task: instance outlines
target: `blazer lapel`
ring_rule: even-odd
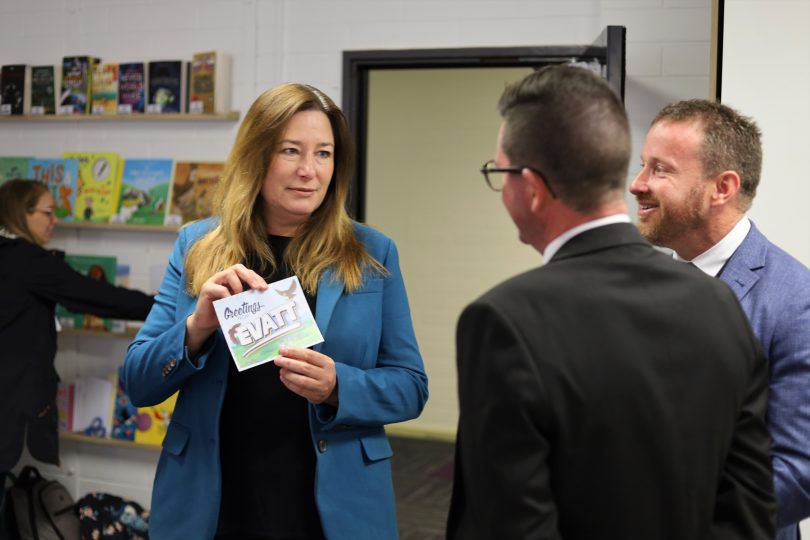
[[[316,300],[316,308],[315,319],[319,329],[324,337],[328,328],[336,303],[342,294],[344,289],[343,282],[335,277],[331,269],[327,269],[320,278],[319,283]],[[313,349],[320,352],[323,343],[315,346]]]
[[[742,300],[753,287],[759,279],[759,270],[765,266],[767,241],[752,222],[749,233],[734,253],[721,273],[719,278],[730,286],[739,300]]]

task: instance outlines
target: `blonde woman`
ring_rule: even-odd
[[[427,399],[427,380],[413,330],[395,244],[382,234],[352,221],[345,212],[354,151],[344,115],[326,95],[311,86],[288,83],[265,92],[254,102],[243,121],[218,186],[216,215],[182,229],[152,314],[130,348],[122,372],[131,400],[138,405],[153,405],[180,391],[175,411],[166,436],[154,484],[150,533],[155,538],[287,539],[342,538],[378,540],[398,537],[390,467],[391,451],[383,425],[418,417]],[[325,341],[311,349],[285,347],[274,361],[240,372],[235,367],[211,303],[249,288],[265,290],[268,283],[294,275],[298,277]]]

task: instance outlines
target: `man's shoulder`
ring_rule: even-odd
[[[792,283],[810,284],[810,269],[804,264],[769,239],[752,224],[752,229],[738,249],[729,264],[743,265],[754,271],[761,269],[760,279],[771,280],[776,280],[783,284]]]

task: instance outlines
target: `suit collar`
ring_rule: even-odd
[[[337,302],[344,290],[344,285],[342,281],[335,276],[331,268],[327,268],[323,273],[319,281],[316,302],[315,318],[319,329],[324,337],[328,327]],[[315,350],[320,351],[321,344],[314,346]]]
[[[731,257],[719,277],[730,286],[740,300],[749,292],[759,279],[759,270],[765,266],[768,246],[768,242],[752,221],[750,230],[741,244]]]
[[[641,235],[635,225],[628,223],[617,223],[588,230],[572,238],[562,246],[552,258],[546,263],[550,264],[557,261],[615,247],[632,244],[652,247]]]

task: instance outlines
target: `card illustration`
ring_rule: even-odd
[[[292,277],[269,284],[269,288],[263,292],[251,290],[213,302],[218,319],[238,370],[242,371],[273,360],[277,356],[280,346],[307,347],[323,342],[324,340],[310,310],[297,276]]]

